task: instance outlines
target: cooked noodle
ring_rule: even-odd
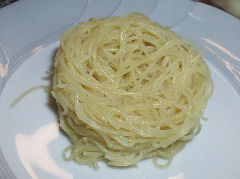
[[[152,157],[156,166],[161,167],[155,159],[160,158],[169,159],[169,165],[173,157],[178,151],[182,149],[186,142],[198,134],[201,128],[200,123],[207,102],[213,91],[213,83],[208,68],[195,45],[156,23],[149,20],[146,16],[136,13],[132,13],[121,17],[113,17],[102,19],[91,19],[85,23],[80,23],[77,27],[70,29],[63,33],[60,43],[60,47],[56,55],[54,67],[53,89],[52,93],[58,105],[58,110],[61,128],[67,133],[73,145],[66,148],[63,154],[65,160],[73,160],[81,164],[95,165],[97,161],[104,159],[109,165],[120,166],[131,166],[136,164],[139,160]]]
[[[12,108],[27,95],[32,92],[39,89],[43,89],[48,92],[50,92],[51,91],[49,87],[44,85],[39,85],[41,86],[35,86],[22,93],[22,94],[11,103],[10,107]]]

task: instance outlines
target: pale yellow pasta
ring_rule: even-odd
[[[58,110],[61,128],[66,132],[71,140],[72,145],[64,150],[64,159],[73,160],[81,164],[96,166],[96,162],[103,159],[110,165],[119,166],[131,166],[136,164],[139,160],[152,157],[156,166],[160,167],[156,160],[158,157],[170,160],[166,165],[170,164],[173,157],[186,143],[200,132],[200,121],[209,98],[212,94],[213,84],[208,68],[195,45],[186,40],[169,30],[150,20],[144,15],[137,13],[131,13],[121,17],[113,17],[102,19],[92,19],[64,32],[61,38],[60,47],[56,55],[54,67],[53,89],[52,93],[58,105]],[[66,155],[70,150],[70,156]]]

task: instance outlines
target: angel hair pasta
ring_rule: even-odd
[[[112,17],[101,19],[91,19],[85,23],[80,23],[75,27],[64,32],[60,41],[60,47],[56,55],[54,67],[53,89],[52,93],[57,102],[60,122],[60,126],[68,135],[73,144],[64,150],[64,160],[75,160],[77,163],[93,165],[98,161],[104,159],[109,165],[118,166],[133,166],[140,160],[146,158],[153,158],[155,166],[160,166],[155,159],[160,158],[168,159],[168,165],[176,153],[183,147],[185,143],[200,132],[200,119],[203,118],[203,113],[213,89],[213,83],[208,68],[196,46],[169,30],[152,21],[147,17],[138,13],[131,13],[120,17]]]

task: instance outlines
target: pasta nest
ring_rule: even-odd
[[[200,120],[203,116],[203,113],[213,89],[213,84],[208,67],[203,60],[199,51],[195,45],[177,35],[168,28],[163,27],[142,14],[136,13],[131,13],[121,17],[112,17],[101,19],[91,19],[87,22],[79,24],[75,27],[64,32],[61,38],[60,47],[56,55],[54,67],[53,94],[57,102],[61,128],[69,135],[72,143],[65,151],[71,150],[71,156],[65,156],[65,160],[74,160],[79,163],[86,164],[93,164],[104,158],[109,165],[120,166],[129,166],[134,165],[143,158],[158,157],[171,160],[174,154],[182,148],[187,141],[199,133],[200,129]]]

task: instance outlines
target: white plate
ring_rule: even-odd
[[[150,178],[189,179],[210,179],[214,178],[221,179],[229,178],[234,179],[240,178],[240,68],[240,21],[233,17],[221,11],[203,4],[185,0],[165,0],[137,1],[117,0],[113,1],[103,0],[77,0],[73,1],[61,0],[48,1],[44,0],[34,1],[28,0],[22,0],[0,10],[0,42],[5,49],[10,61],[8,77],[0,79],[0,178],[87,178],[91,179],[100,178],[109,178],[113,179],[130,178],[146,179]],[[83,165],[78,165],[73,162],[65,162],[62,158],[62,150],[69,144],[69,140],[58,128],[56,109],[54,103],[50,102],[48,94],[41,90],[34,91],[28,95],[12,109],[9,106],[21,93],[36,85],[49,85],[50,81],[45,79],[45,72],[51,68],[54,56],[59,44],[59,37],[63,30],[75,24],[79,21],[85,21],[90,17],[101,17],[120,15],[134,11],[144,13],[154,20],[165,26],[170,26],[173,31],[193,41],[206,53],[204,57],[210,68],[215,87],[215,91],[208,104],[205,114],[209,120],[203,123],[202,132],[193,140],[175,157],[171,166],[166,169],[158,169],[153,166],[151,159],[144,160],[139,163],[137,168],[112,168],[101,162],[98,171]],[[0,63],[6,63],[7,59],[0,55]]]

